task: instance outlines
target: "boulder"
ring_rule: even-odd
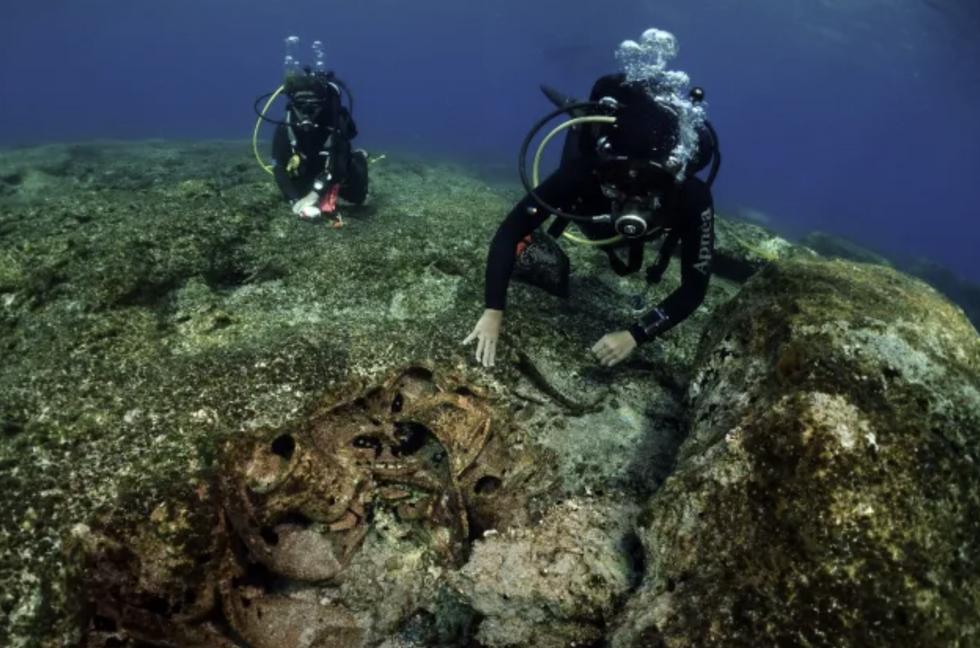
[[[715,258],[713,262],[713,271],[715,275],[739,282],[744,282],[770,262],[782,258],[814,257],[812,250],[791,243],[772,231],[758,224],[736,219],[729,219],[719,215],[716,220]]]
[[[561,648],[568,645],[592,645],[602,639],[604,627],[623,603],[631,588],[636,572],[631,549],[633,507],[616,500],[571,500],[547,512],[540,524],[491,535],[476,543],[470,561],[451,579],[455,587],[482,617],[476,639],[487,648]]]
[[[691,431],[680,451],[677,469],[640,515],[640,535],[646,550],[647,571],[640,591],[629,603],[611,638],[614,648],[745,646],[977,646],[980,598],[980,339],[960,311],[924,284],[887,268],[841,261],[776,261],[748,282],[739,296],[716,312],[699,349],[696,375],[690,386]]]
[[[805,236],[800,243],[824,257],[841,259],[870,264],[888,266],[892,265],[884,256],[862,246],[839,235],[818,231],[814,231]]]

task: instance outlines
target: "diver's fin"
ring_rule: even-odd
[[[579,102],[579,100],[568,96],[549,86],[543,84],[539,86],[545,95],[556,107],[561,108]],[[574,110],[569,114],[574,117],[579,117],[585,115],[587,111],[581,110]]]
[[[556,107],[561,108],[570,103],[574,103],[573,99],[553,88],[543,84],[539,86],[545,95]]]

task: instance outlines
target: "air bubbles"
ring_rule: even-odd
[[[311,47],[314,52],[315,58],[314,66],[316,71],[324,71],[324,54],[322,41],[317,40],[313,42]]]
[[[285,39],[285,47],[284,70],[287,75],[295,74],[299,72],[300,66],[299,62],[297,58],[298,54],[298,49],[300,40],[298,36],[290,36]]]
[[[647,30],[642,34],[641,38],[644,44],[659,52],[663,58],[664,62],[675,57],[678,53],[678,44],[674,35],[666,31],[653,28]]]
[[[301,37],[295,36],[289,36],[284,39],[285,43],[285,52],[284,67],[287,76],[295,75],[299,75],[305,70],[311,69],[308,64],[304,62],[306,55],[299,53]],[[310,47],[314,55],[313,66],[313,71],[318,72],[325,72],[325,58],[324,45],[321,40],[316,40],[312,42]]]
[[[682,79],[671,79],[671,73],[666,71],[667,63],[677,56],[679,49],[677,41],[673,34],[663,30],[652,28],[644,31],[639,42],[631,40],[623,41],[617,49],[616,57],[622,66],[629,82],[648,81],[652,78],[662,77],[660,80],[678,82]]]
[[[679,143],[671,155],[669,164],[678,170],[676,175],[678,182],[684,179],[686,166],[698,151],[698,130],[702,128],[705,118],[703,105],[692,104],[685,90],[690,82],[689,76],[683,71],[667,69],[668,63],[678,55],[679,47],[676,36],[664,30],[650,28],[643,32],[639,41],[625,40],[617,47],[615,55],[628,82],[643,84],[651,98],[679,115]]]
[[[623,54],[634,55],[642,53],[643,49],[640,44],[632,40],[626,40],[621,43],[617,52],[617,56]]]

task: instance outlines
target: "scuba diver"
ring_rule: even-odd
[[[256,156],[263,168],[272,174],[285,199],[291,204],[292,211],[302,219],[312,220],[324,215],[337,215],[335,226],[341,224],[336,203],[338,197],[358,206],[365,201],[368,191],[368,153],[362,149],[352,150],[351,141],[359,134],[353,117],[353,99],[349,89],[333,72],[324,71],[322,67],[322,44],[316,40],[312,45],[318,59],[316,71],[305,65],[301,71],[291,55],[286,57],[287,67],[286,82],[276,91],[260,97],[255,102],[259,120],[256,125],[256,138],[262,120],[276,124],[272,145],[273,164],[271,168],[264,164],[258,154],[256,141],[253,136]],[[283,122],[264,116],[270,105],[281,92],[289,98]],[[271,97],[260,113],[256,105],[266,97]],[[286,48],[295,47],[298,37],[289,37]],[[341,89],[347,94],[348,106],[342,104]]]
[[[293,213],[306,220],[335,212],[337,196],[358,205],[365,201],[368,189],[368,156],[364,150],[352,151],[351,142],[357,135],[357,128],[349,109],[342,105],[337,78],[331,73],[313,73],[308,70],[306,75],[293,77],[285,84],[285,92],[289,97],[285,121],[277,126],[272,143],[273,166],[276,182],[284,196],[291,204]]]
[[[520,156],[521,179],[527,192],[500,225],[490,246],[486,271],[485,311],[463,344],[477,340],[476,360],[486,367],[493,367],[510,278],[517,269],[518,277],[561,297],[567,297],[569,262],[555,238],[562,236],[575,242],[592,245],[605,252],[614,271],[621,277],[642,269],[644,243],[663,238],[657,258],[647,270],[647,289],[634,299],[633,308],[640,311],[649,287],[660,280],[679,242],[682,285],[626,329],[606,334],[591,349],[601,364],[611,367],[625,359],[637,346],[650,342],[690,316],[704,301],[711,273],[714,242],[714,213],[711,186],[720,165],[717,138],[700,105],[704,97],[703,89],[693,88],[685,100],[671,81],[670,72],[662,84],[650,79],[629,80],[627,73],[605,75],[596,81],[587,102],[574,101],[543,85],[541,90],[559,107],[537,123],[525,139]],[[538,186],[537,168],[541,153],[551,137],[568,128],[559,167]],[[572,117],[545,137],[534,160],[534,182],[528,182],[525,159],[530,141],[547,122],[559,115]],[[564,231],[572,221],[586,237],[584,241]],[[707,182],[693,175],[711,163],[711,172]],[[538,230],[552,215],[556,216],[546,235]],[[628,254],[625,263],[616,252],[624,248]]]

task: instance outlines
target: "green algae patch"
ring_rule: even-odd
[[[615,635],[613,646],[722,646],[971,645],[980,614],[980,339],[959,310],[922,283],[885,268],[845,262],[775,262],[751,280],[737,297],[718,311],[699,348],[698,371],[689,389],[692,408],[691,435],[681,450],[678,468],[640,517],[648,556],[648,576]]]

